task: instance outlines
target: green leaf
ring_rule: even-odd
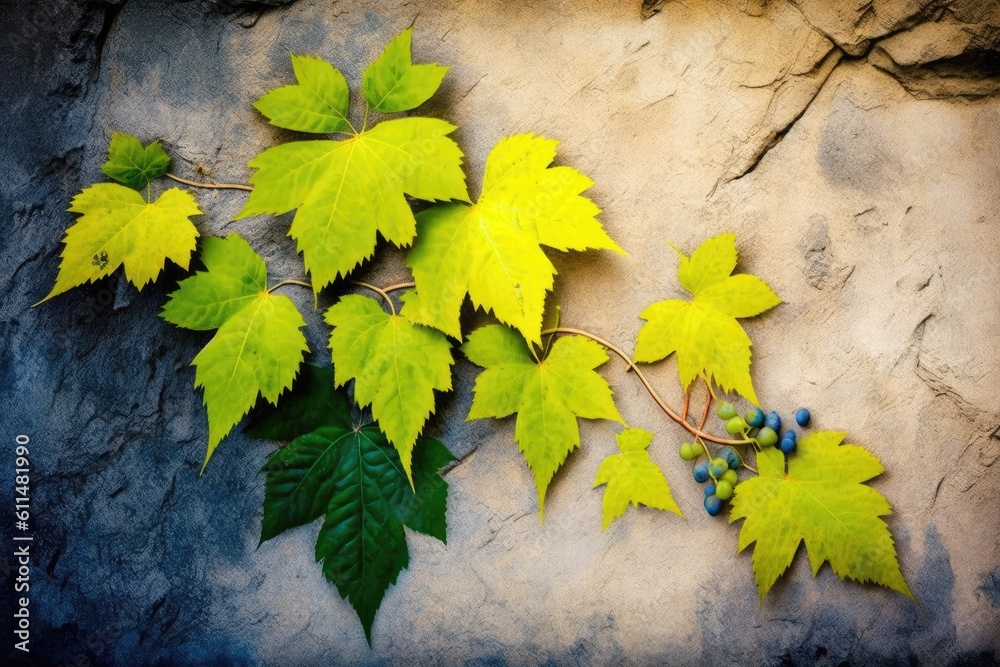
[[[404,296],[404,313],[415,321],[431,326],[460,339],[459,311],[467,293],[475,306],[493,311],[498,319],[519,330],[528,341],[539,343],[545,295],[552,288],[555,269],[539,244],[562,250],[605,249],[623,252],[607,235],[596,218],[600,208],[581,194],[593,184],[591,180],[569,167],[550,167],[557,142],[526,134],[502,139],[489,155],[484,176],[483,193],[476,205],[454,203],[437,205],[418,215],[419,234],[407,259],[418,289]]]
[[[167,189],[154,203],[147,203],[136,190],[113,183],[103,183],[90,186],[74,197],[69,211],[82,215],[66,232],[59,272],[54,286],[43,302],[76,286],[101,279],[124,265],[126,278],[139,289],[157,278],[168,259],[187,270],[199,234],[189,217],[202,214],[192,194],[175,188]]]
[[[628,428],[616,437],[620,453],[607,456],[598,470],[594,486],[607,485],[603,500],[603,531],[616,519],[624,514],[630,502],[635,508],[642,504],[655,509],[667,510],[679,515],[683,514],[673,498],[666,480],[661,470],[651,459],[647,450],[653,436],[650,432],[636,428]]]
[[[141,190],[147,186],[149,182],[165,174],[169,167],[171,160],[158,141],[154,141],[144,148],[138,139],[132,136],[115,132],[110,142],[108,159],[101,169],[103,173],[126,186],[135,190]]]
[[[317,141],[293,142],[269,149],[251,161],[250,166],[258,170],[250,180],[255,186],[239,218],[266,212],[279,215],[297,207],[289,235],[296,240],[316,292],[349,272],[374,253],[378,233],[397,246],[412,243],[416,224],[404,194],[423,199],[466,198],[460,150],[447,136],[455,127],[437,119],[408,118],[386,121],[364,134],[342,141]]]
[[[181,327],[198,330],[218,328],[216,334],[192,362],[197,368],[195,386],[204,388],[204,402],[208,412],[209,440],[203,470],[218,444],[254,405],[259,395],[272,404],[276,403],[280,394],[293,383],[308,347],[301,331],[305,323],[293,302],[285,296],[269,294],[266,287],[266,268],[263,261],[240,236],[232,233],[224,239],[213,237],[204,240],[202,258],[207,270],[182,281],[165,306],[162,315],[166,320]]]
[[[252,415],[244,432],[251,437],[270,440],[289,441],[324,426],[351,427],[351,405],[346,395],[334,386],[334,367],[321,367],[306,363],[289,391],[283,393],[277,406],[266,405]]]
[[[376,300],[363,296],[350,295],[344,297],[327,311],[325,319],[333,328],[330,343],[338,388],[354,379],[354,398],[361,407],[371,405],[373,415],[390,441],[396,448],[407,476],[411,476],[411,454],[413,446],[435,404],[434,391],[451,391],[451,345],[445,336],[438,331],[412,323],[403,316],[387,314]]]
[[[321,59],[309,56],[292,55],[292,64],[298,84],[285,86],[270,91],[254,103],[254,107],[269,119],[270,124],[295,131],[325,134],[329,133],[354,131],[347,117],[349,109],[349,92],[347,83],[342,74],[330,64]]]
[[[399,112],[414,109],[426,101],[436,92],[449,68],[435,64],[412,65],[411,48],[412,28],[408,28],[387,45],[380,57],[367,68],[363,77],[364,94],[371,107],[383,113]]]
[[[297,209],[288,234],[296,240],[316,293],[336,279],[346,275],[374,252],[379,235],[397,246],[407,246],[414,240],[416,222],[405,196],[431,201],[468,198],[462,168],[462,152],[448,135],[457,128],[439,119],[412,117],[385,121],[341,141],[323,140],[289,142],[264,151],[249,163],[256,171],[249,181],[255,186],[237,219],[266,213],[279,215]],[[326,115],[314,127],[326,129],[335,126],[335,118],[346,116],[347,100],[341,77],[331,66],[309,58],[295,62],[300,84],[269,92],[257,104],[273,120],[301,129],[312,127],[303,116],[303,99],[308,92],[326,106],[314,108]]]
[[[612,392],[606,381],[593,370],[609,359],[604,348],[591,340],[576,336],[563,337],[555,341],[547,358],[538,363],[533,359],[525,342],[515,331],[501,325],[488,325],[473,331],[462,350],[472,362],[485,368],[476,380],[473,403],[467,419],[502,418],[517,412],[515,438],[534,476],[538,492],[540,515],[544,519],[544,502],[547,489],[555,473],[571,451],[581,444],[577,418],[622,420],[612,398]]]
[[[794,456],[789,457],[786,474],[784,454],[773,448],[765,448],[756,456],[760,475],[749,479],[736,486],[730,522],[745,519],[740,531],[739,551],[754,543],[753,566],[761,600],[792,562],[800,542],[804,542],[814,576],[827,560],[840,579],[850,578],[863,582],[874,582],[913,598],[899,567],[891,534],[881,517],[891,513],[891,507],[882,494],[863,484],[884,471],[878,459],[858,445],[841,445],[845,433],[824,431],[810,434],[801,440]]]
[[[736,319],[755,316],[781,303],[780,299],[762,279],[744,274],[730,275],[735,268],[737,257],[734,234],[722,234],[705,242],[688,258],[681,254],[679,273],[680,284],[694,296],[693,301],[667,300],[652,304],[640,316],[648,321],[639,332],[635,358],[639,362],[655,362],[676,353],[680,379],[685,391],[699,375],[728,391],[734,391],[757,405],[758,401],[750,375],[752,342]]]
[[[355,608],[370,644],[373,620],[388,587],[396,582],[399,572],[409,564],[403,525],[445,541],[447,484],[437,471],[454,459],[445,447],[436,440],[422,439],[413,455],[414,492],[395,452],[377,427],[349,428],[326,426],[296,439],[272,456],[262,470],[267,474],[261,542],[293,527],[307,523],[327,514],[316,543],[316,558],[323,561],[324,574]]]

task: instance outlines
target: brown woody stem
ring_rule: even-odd
[[[220,183],[214,181],[210,181],[206,183],[194,181],[177,176],[171,173],[165,173],[167,177],[177,182],[194,187],[210,189],[232,189],[248,191],[253,191],[253,186],[244,184]]]
[[[713,443],[724,445],[741,445],[751,443],[753,439],[735,440],[729,440],[712,435],[692,426],[683,419],[665,403],[652,386],[649,381],[632,359],[622,350],[616,346],[592,333],[578,329],[566,327],[557,327],[540,332],[542,336],[551,333],[560,333],[578,335],[588,338],[606,347],[617,355],[628,364],[628,368],[634,371],[652,398],[666,415],[694,436]]]
[[[361,281],[350,281],[351,284],[368,289],[379,294],[388,305],[390,309],[392,316],[396,316],[396,312],[394,304],[388,292],[394,289],[398,289],[398,286],[393,286],[389,288],[383,289],[369,283]]]

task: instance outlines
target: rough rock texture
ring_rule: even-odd
[[[995,259],[1000,233],[1000,103],[997,93],[998,3],[973,0],[701,0],[657,3],[634,0],[572,0],[544,2],[303,0],[279,9],[233,2],[142,0],[40,4],[25,1],[2,5],[0,203],[2,277],[0,383],[7,453],[17,432],[30,434],[33,475],[32,664],[543,664],[995,664],[1000,658],[1000,514],[997,503],[1000,411],[1000,267]],[[755,383],[765,405],[785,411],[810,405],[818,427],[843,429],[879,455],[889,472],[874,485],[891,500],[900,561],[920,605],[885,590],[842,583],[826,568],[813,580],[802,554],[766,601],[758,605],[748,554],[735,554],[736,529],[699,511],[701,491],[674,453],[682,437],[617,362],[605,368],[628,423],[657,432],[652,448],[688,518],[634,509],[601,534],[599,492],[590,489],[599,460],[615,447],[609,424],[585,424],[584,441],[550,489],[546,524],[539,526],[530,475],[512,442],[513,423],[464,423],[474,371],[464,362],[432,428],[463,460],[450,471],[449,544],[410,535],[411,565],[384,601],[369,651],[357,620],[313,562],[311,526],[256,548],[263,491],[258,469],[271,447],[236,434],[223,443],[204,476],[197,476],[207,429],[189,362],[209,336],[178,331],[155,316],[181,272],[175,268],[142,294],[112,279],[30,308],[52,286],[69,197],[97,179],[111,129],[163,140],[180,174],[194,178],[196,165],[219,181],[246,181],[250,157],[290,135],[268,126],[249,104],[265,90],[290,80],[289,51],[320,54],[338,64],[353,84],[387,40],[415,21],[416,56],[454,66],[426,112],[457,122],[474,192],[489,148],[504,134],[531,131],[562,139],[561,159],[592,175],[606,226],[631,255],[557,255],[557,295],[566,325],[584,326],[630,349],[646,303],[678,294],[670,240],[688,249],[721,230],[738,233],[742,268],[767,278],[786,303],[748,326],[755,343]],[[284,217],[227,224],[243,202],[240,192],[199,190],[202,234],[239,231],[265,256],[275,280],[302,275]],[[308,294],[289,292],[307,315],[313,359],[324,359],[326,329]],[[360,274],[380,283],[407,278],[398,252],[386,251]],[[674,366],[666,362],[650,372],[665,396],[678,401]],[[9,595],[13,562],[5,546],[4,594]],[[13,485],[10,454],[2,464],[4,487]]]

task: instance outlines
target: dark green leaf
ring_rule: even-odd
[[[267,476],[261,542],[271,538],[285,530],[311,521],[327,513],[317,540],[316,558],[323,563],[324,574],[357,611],[370,643],[373,619],[388,587],[394,583],[400,571],[409,565],[403,525],[445,541],[447,484],[437,471],[454,459],[445,446],[436,440],[420,438],[414,451],[412,489],[395,450],[375,424],[361,428],[325,426],[297,438],[273,455],[263,469]]]
[[[272,456],[262,470],[267,474],[266,490],[263,511],[261,543],[276,536],[285,530],[311,522],[324,514],[335,491],[335,481],[344,475],[336,469],[345,459],[342,447],[349,446],[348,441],[355,438],[356,432],[352,429],[342,429],[335,427],[324,427],[316,432],[301,436]]]
[[[447,544],[445,513],[448,489],[447,482],[436,472],[453,461],[454,457],[444,444],[432,438],[420,438],[414,450],[412,464],[414,489],[407,485],[394,485],[383,490],[391,492],[385,497],[397,510],[397,514],[406,526],[415,531],[432,536]]]
[[[324,426],[335,426],[347,429],[352,428],[351,407],[349,400],[344,392],[336,390],[334,384],[334,372],[332,367],[321,367],[307,364],[302,367],[302,371],[290,390],[281,396],[277,406],[266,405],[251,416],[245,431],[252,438],[283,441],[289,441]]]

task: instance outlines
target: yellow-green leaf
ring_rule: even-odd
[[[517,413],[515,438],[534,476],[538,493],[540,516],[544,518],[544,503],[547,489],[554,475],[572,450],[581,445],[577,418],[622,420],[612,398],[612,392],[606,381],[593,370],[609,360],[604,348],[591,340],[576,336],[563,337],[555,341],[548,356],[538,363],[533,359],[523,338],[512,329],[499,325],[487,325],[471,333],[462,350],[472,362],[485,368],[475,383],[473,404],[467,419],[501,418]]]
[[[415,233],[415,219],[404,195],[427,200],[468,199],[461,164],[462,152],[448,136],[456,127],[437,119],[413,117],[385,121],[373,128],[342,141],[323,140],[291,142],[264,151],[249,163],[256,171],[249,181],[255,186],[238,218],[264,213],[281,214],[297,208],[289,234],[297,242],[315,291],[345,275],[374,253],[378,233],[395,245],[410,245]]]
[[[413,447],[428,417],[433,413],[435,405],[434,391],[450,391],[452,356],[450,343],[444,335],[430,328],[415,324],[400,315],[386,313],[377,301],[357,294],[344,297],[327,311],[325,319],[333,327],[330,343],[335,370],[335,380],[338,387],[354,379],[354,398],[361,407],[371,405],[373,415],[388,439],[396,449],[408,478],[412,481],[411,464]]]
[[[43,302],[74,287],[109,275],[123,265],[126,278],[140,289],[158,277],[168,259],[187,270],[199,234],[189,217],[202,214],[192,194],[175,188],[166,190],[155,202],[147,203],[136,190],[114,183],[101,183],[86,188],[73,199],[70,211],[81,215],[77,222],[68,229],[64,239],[65,247],[55,285]]]
[[[851,578],[861,582],[874,582],[913,598],[899,567],[891,534],[881,517],[891,513],[891,507],[882,495],[863,483],[882,473],[883,469],[877,458],[859,445],[840,445],[846,434],[826,431],[809,434],[798,444],[797,453],[789,459],[786,473],[784,454],[773,448],[764,448],[757,456],[759,475],[738,484],[732,504],[731,522],[743,519],[739,539],[740,551],[754,543],[753,566],[761,599],[792,562],[800,543],[804,542],[814,576],[826,561],[841,579]]]
[[[686,390],[699,375],[728,391],[733,391],[758,404],[750,375],[752,342],[736,319],[755,316],[779,304],[781,300],[764,281],[755,276],[743,274],[730,275],[736,266],[737,254],[734,234],[722,234],[705,242],[688,258],[678,251],[681,257],[679,276],[681,285],[695,297],[691,301],[669,300],[653,303],[640,316],[648,321],[639,332],[635,356],[638,362],[655,362],[676,353],[680,382]]]
[[[592,185],[592,181],[570,167],[549,167],[555,156],[557,142],[527,134],[502,139],[492,151],[486,165],[482,195],[476,204],[440,204],[418,215],[419,234],[407,259],[418,288],[405,296],[405,312],[410,318],[460,338],[459,312],[467,293],[475,306],[492,311],[499,320],[519,330],[528,341],[539,342],[546,293],[551,290],[556,270],[539,245],[544,245],[561,250],[606,249],[623,252],[608,236],[596,218],[600,208],[581,194]]]
[[[255,404],[260,396],[272,404],[276,403],[281,393],[291,385],[308,348],[301,330],[306,325],[293,302],[285,296],[269,294],[266,287],[267,275],[264,262],[240,236],[232,234],[224,239],[213,237],[204,240],[202,258],[207,270],[182,281],[165,306],[162,316],[176,325],[195,330],[219,329],[193,361],[196,368],[195,386],[203,388],[209,424],[209,441],[203,469],[219,443]]]
[[[426,101],[436,92],[449,68],[435,64],[412,65],[411,52],[412,28],[408,28],[387,45],[381,56],[366,69],[363,79],[363,89],[366,98],[371,107],[383,113],[399,112],[414,109]]]
[[[207,270],[198,272],[194,277],[181,281],[163,308],[162,317],[175,325],[192,330],[209,330],[219,328],[235,314],[254,301],[267,289],[267,270],[263,261],[241,237],[233,234],[227,238],[209,237],[202,242],[200,260]]]
[[[624,514],[630,503],[637,508],[641,504],[655,509],[666,510],[684,516],[673,498],[666,480],[659,466],[652,462],[647,449],[653,437],[653,433],[637,428],[628,428],[616,437],[620,453],[611,455],[605,458],[598,470],[594,486],[606,485],[603,501],[603,531],[616,519]]]
[[[291,55],[293,69],[298,83],[271,90],[254,103],[254,107],[267,117],[272,125],[296,131],[323,134],[348,131],[352,129],[347,117],[349,106],[349,92],[347,83],[342,74],[328,62],[311,56]]]

